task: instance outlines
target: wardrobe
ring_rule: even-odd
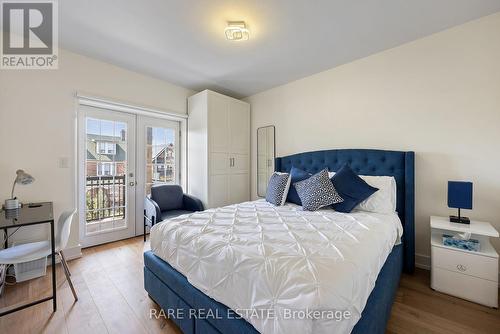
[[[213,208],[248,201],[250,197],[250,104],[209,90],[205,90],[188,98],[188,155],[187,159],[188,169],[188,193],[201,199],[206,208]]]

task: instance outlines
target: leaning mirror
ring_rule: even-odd
[[[274,171],[275,165],[275,126],[267,126],[265,127],[261,127],[257,129],[257,193],[259,197],[265,197],[268,183],[268,181]]]

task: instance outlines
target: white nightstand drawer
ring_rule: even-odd
[[[442,292],[485,305],[492,307],[498,307],[498,286],[496,282],[482,279],[434,267],[431,274],[431,287],[436,290]]]
[[[498,281],[498,259],[486,256],[482,256],[478,254],[471,253],[433,246],[431,247],[432,259],[432,265],[433,269],[436,267],[459,273],[473,276],[496,282]]]

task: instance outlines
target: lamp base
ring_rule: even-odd
[[[4,209],[6,210],[10,210],[17,209],[20,207],[20,203],[18,199],[16,198],[12,199],[9,199],[5,200]]]
[[[466,224],[470,224],[470,219],[467,217],[455,216],[451,215],[450,218],[450,222],[457,223]]]

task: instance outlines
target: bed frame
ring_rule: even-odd
[[[360,175],[394,176],[397,184],[397,211],[403,225],[404,233],[401,244],[394,247],[381,270],[360,319],[351,333],[384,333],[402,271],[412,274],[414,267],[414,152],[408,152],[362,149],[338,149],[300,153],[275,159],[275,171],[289,172],[292,166],[314,173],[326,167],[335,172],[347,163]],[[243,319],[235,317],[226,306],[212,299],[191,285],[183,275],[149,251],[144,254],[144,280],[145,288],[149,295],[181,329],[186,334],[247,333],[258,333],[253,326]],[[200,312],[193,316],[193,310]]]

